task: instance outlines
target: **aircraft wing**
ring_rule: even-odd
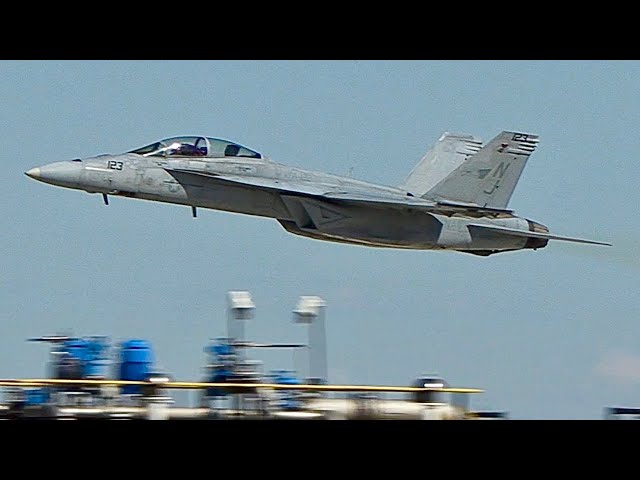
[[[165,168],[166,171],[177,177],[184,176],[182,177],[194,176],[225,184],[235,184],[239,186],[251,187],[276,191],[317,196],[322,196],[331,189],[331,186],[320,184],[312,184],[308,182],[296,182],[284,180],[245,176],[214,174],[203,172],[183,169]]]
[[[398,208],[412,208],[434,213],[461,212],[511,213],[511,210],[506,210],[483,207],[475,204],[449,201],[444,200],[436,202],[416,197],[390,193],[385,195],[372,193],[364,190],[338,191],[335,185],[245,176],[218,174],[182,169],[165,168],[168,172],[177,178],[193,176],[224,184],[229,184],[275,191],[292,195],[310,196],[339,203],[364,204],[371,206]]]
[[[359,203],[376,204],[380,206],[393,206],[405,208],[409,207],[419,209],[433,213],[448,213],[452,212],[469,213],[477,212],[488,213],[512,213],[512,210],[501,209],[486,207],[471,203],[454,202],[445,200],[439,201],[426,200],[418,197],[404,196],[379,196],[366,193],[336,192],[330,192],[324,195],[324,198],[329,199],[352,203]]]
[[[380,206],[393,206],[410,207],[426,209],[433,209],[436,205],[434,202],[422,199],[418,197],[389,195],[389,196],[376,195],[362,192],[345,192],[329,192],[323,195],[324,198],[340,202],[357,203],[376,204]]]
[[[480,224],[469,224],[470,229],[474,228],[476,229],[495,232],[515,236],[531,238],[535,238],[555,240],[560,240],[581,243],[601,245],[612,246],[608,243],[583,239],[568,237],[545,233],[535,232],[490,225]]]

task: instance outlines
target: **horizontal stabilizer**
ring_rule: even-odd
[[[470,229],[474,228],[487,231],[491,231],[510,235],[531,238],[536,238],[554,240],[558,240],[589,244],[611,246],[611,244],[603,242],[555,235],[546,233],[528,231],[499,226],[480,224],[469,224]]]

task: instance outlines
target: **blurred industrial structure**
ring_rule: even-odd
[[[432,420],[455,419],[492,419],[507,418],[506,412],[493,411],[474,411],[469,408],[469,395],[482,390],[450,387],[444,379],[433,375],[420,376],[409,386],[333,385],[328,383],[325,323],[326,302],[318,296],[301,296],[293,312],[294,322],[308,325],[308,340],[307,344],[251,342],[244,337],[245,322],[254,317],[255,305],[247,291],[229,291],[228,295],[227,336],[212,339],[204,348],[206,359],[204,380],[197,382],[182,382],[173,380],[168,372],[159,371],[155,366],[155,355],[151,343],[143,339],[129,339],[112,344],[106,336],[75,337],[70,335],[42,336],[28,340],[50,344],[50,355],[47,378],[37,379],[0,379],[0,387],[4,388],[4,400],[0,407],[0,419],[148,419],[152,420],[185,419],[312,419],[323,420],[388,419]],[[282,368],[263,372],[263,362],[250,358],[248,352],[262,348],[305,349],[308,353],[308,369],[306,377],[292,369]],[[195,405],[178,406],[169,392],[174,389],[198,390],[199,394]]]
[[[640,407],[621,407],[605,407],[603,413],[603,420],[640,420]]]

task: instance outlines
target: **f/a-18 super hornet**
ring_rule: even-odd
[[[485,145],[476,136],[445,133],[411,171],[403,184],[395,187],[375,184],[342,176],[296,168],[278,163],[249,148],[227,140],[202,136],[185,136],[168,138],[121,154],[96,156],[47,164],[24,172],[31,178],[58,186],[102,194],[106,205],[109,195],[114,195],[190,206],[195,218],[198,207],[272,218],[276,219],[287,232],[315,239],[377,247],[431,250],[451,250],[485,256],[502,252],[546,247],[549,239],[604,245],[608,243],[551,234],[547,227],[535,221],[515,215],[507,206],[527,161],[537,146],[540,137],[533,134],[503,131]]]

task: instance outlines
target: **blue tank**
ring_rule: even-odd
[[[152,367],[154,360],[153,352],[150,344],[147,340],[131,339],[122,343],[120,347],[120,352],[119,379],[130,381],[143,381],[147,379],[152,372]],[[131,385],[127,385],[122,388],[122,394],[136,394],[140,393],[141,386]]]
[[[230,344],[228,339],[224,338],[219,338],[213,343],[205,347],[205,351],[210,355],[216,357],[227,357],[232,356],[236,354],[234,346]]]
[[[61,351],[56,355],[55,361],[52,365],[53,373],[53,378],[64,379],[82,379],[82,365],[80,361],[77,357],[66,351]]]
[[[108,359],[106,353],[108,350],[108,344],[105,337],[97,337],[77,338],[71,338],[61,343],[54,351],[53,370],[54,368],[53,376],[57,378],[77,379],[86,378],[104,377],[104,370],[105,364]]]
[[[230,343],[228,338],[221,337],[205,347],[204,351],[209,355],[208,382],[219,383],[228,382],[233,380],[235,365],[237,358],[236,348]],[[221,389],[213,388],[208,388],[206,394],[209,396],[217,396],[224,395],[226,392]]]
[[[81,338],[66,340],[63,345],[63,349],[72,356],[82,362],[86,361],[87,357],[87,341]]]
[[[301,408],[300,393],[295,390],[278,390],[276,393],[278,397],[277,405],[281,408],[287,410],[295,410]],[[302,382],[296,377],[294,372],[290,370],[274,370],[272,373],[273,383],[285,385],[298,385]]]
[[[62,342],[54,351],[55,354],[52,358],[53,378],[68,379],[79,379],[83,378],[84,370],[84,364],[86,361],[86,355],[85,342],[79,338],[73,338]]]
[[[50,394],[48,388],[40,388],[36,389],[27,389],[25,392],[25,405],[31,406],[42,405],[47,404],[50,400]]]
[[[105,337],[90,337],[86,339],[86,361],[84,365],[84,376],[88,378],[105,377],[105,369],[108,362],[108,354],[109,346]]]

